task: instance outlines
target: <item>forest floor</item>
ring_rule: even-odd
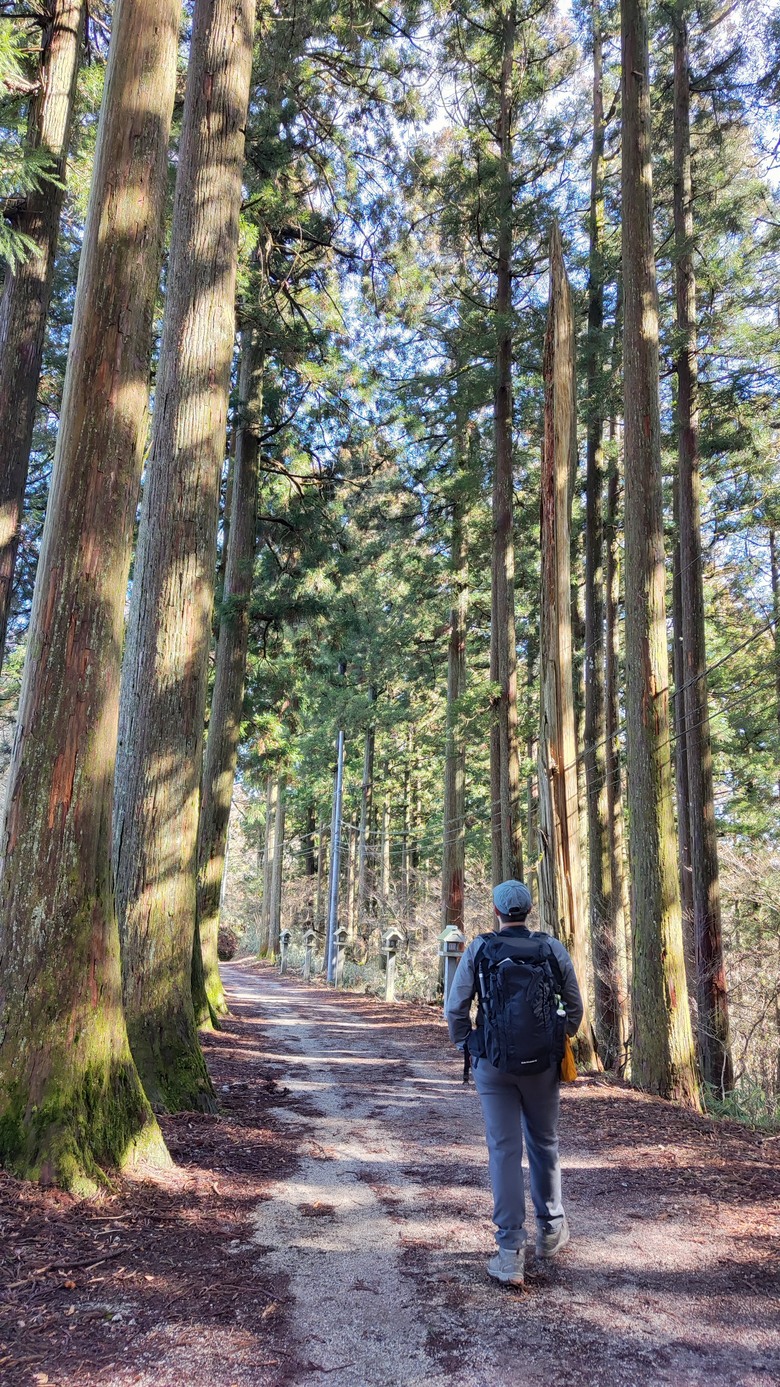
[[[614,1083],[587,1079],[564,1091],[561,1152],[572,1243],[552,1264],[529,1263],[525,1288],[499,1288],[486,1275],[485,1262],[494,1245],[481,1118],[473,1085],[465,1089],[440,1016],[430,1009],[383,1003],[278,976],[271,968],[241,962],[224,968],[232,1012],[222,1031],[205,1039],[208,1061],[222,1105],[218,1118],[188,1113],[162,1122],[176,1165],[168,1174],[121,1180],[112,1191],[84,1202],[0,1177],[0,1383],[7,1387],[410,1387],[546,1387],[561,1379],[576,1386],[768,1387],[780,1380],[780,1140],[693,1115]]]

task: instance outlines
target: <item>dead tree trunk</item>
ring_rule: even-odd
[[[494,412],[495,453],[492,504],[493,543],[490,675],[498,688],[491,738],[491,809],[494,885],[505,879],[522,879],[522,831],[520,811],[521,793],[518,743],[517,674],[514,585],[515,571],[513,511],[512,424],[512,126],[513,110],[512,87],[517,21],[513,0],[503,15],[503,53],[500,80],[498,131],[499,180],[495,316],[497,343]]]
[[[541,927],[559,938],[569,951],[584,993],[586,977],[585,905],[580,854],[577,760],[572,657],[570,555],[570,475],[572,452],[576,447],[575,346],[572,302],[557,225],[553,225],[550,242],[550,304],[544,350],[545,420],[541,496],[541,635],[540,646],[541,720],[539,744],[539,822],[540,844],[539,881]],[[578,1039],[579,1057],[587,1066],[595,1063],[591,1024],[587,1007]]]
[[[624,311],[623,347],[625,466],[626,715],[628,739],[628,780],[633,932],[633,1077],[643,1088],[695,1106],[699,1105],[692,1032],[686,991],[671,785],[665,595],[665,561],[663,532],[657,298],[653,236],[647,0],[622,0],[622,248]]]
[[[677,320],[680,347],[676,364],[678,387],[678,442],[680,505],[680,554],[685,686],[685,704],[697,997],[698,1004],[697,1031],[702,1078],[721,1096],[733,1088],[728,1006],[723,949],[717,839],[713,790],[712,752],[709,726],[701,533],[698,433],[698,364],[690,135],[690,80],[686,12],[688,0],[677,0],[674,28],[674,202]]]
[[[202,779],[198,839],[197,927],[200,935],[206,999],[218,1015],[227,1011],[219,970],[217,951],[221,894],[229,818],[234,784],[243,702],[257,523],[258,469],[262,412],[262,355],[252,329],[243,331],[239,386],[240,410],[233,470],[232,502],[211,708]]]
[[[111,811],[126,587],[146,428],[148,378],[167,171],[167,147],[174,96],[180,0],[119,0],[114,12],[108,68],[81,259],[51,491],[36,582],[2,843],[3,874],[0,904],[0,1160],[21,1175],[82,1189],[100,1165],[122,1165],[140,1148],[165,1153],[129,1049],[121,1002],[119,943],[111,871]]]
[[[619,515],[620,474],[618,461],[617,422],[613,415],[610,421],[610,458],[607,476],[607,501],[605,517],[606,543],[606,565],[605,572],[606,606],[605,743],[606,756],[605,769],[607,793],[611,880],[609,929],[616,941],[621,970],[625,974],[629,999],[631,979],[630,914],[627,896],[622,771],[619,741],[619,669],[620,659],[618,614],[620,593],[619,536],[622,531]],[[624,1073],[629,1060],[625,1056]]]
[[[84,0],[51,0],[50,8],[39,11],[41,57],[38,88],[29,105],[27,148],[49,155],[49,172],[60,184],[48,181],[28,193],[16,228],[35,246],[21,265],[6,267],[0,307],[0,665],[3,659],[29,461],[62,206],[65,194],[66,165],[86,11]]]
[[[213,1091],[198,1041],[191,990],[191,958],[196,914],[198,813],[221,471],[225,457],[228,392],[235,333],[235,289],[244,146],[254,29],[254,0],[196,0],[176,187],[165,315],[123,672],[115,824],[117,898],[123,935],[123,991],[131,1047],[152,1103],[172,1111],[214,1105]]]
[[[675,741],[674,745],[678,843],[678,863],[686,976],[692,1016],[696,1016],[697,1009],[693,898],[690,833],[690,805],[688,773],[685,698],[685,667],[683,643],[683,619],[679,519],[680,482],[678,466],[673,489],[674,543],[674,558],[672,592],[672,620],[674,693],[673,704]]]

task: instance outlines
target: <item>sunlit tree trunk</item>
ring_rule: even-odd
[[[541,493],[541,637],[540,646],[541,718],[539,745],[539,906],[542,928],[562,940],[570,954],[584,994],[586,990],[586,914],[582,879],[572,654],[570,543],[570,474],[572,454],[576,447],[576,396],[574,324],[571,294],[564,266],[558,226],[553,225],[550,242],[550,304],[544,350],[545,422]],[[579,1059],[588,1066],[595,1062],[591,1024],[587,1006],[578,1038]]]
[[[503,55],[500,79],[498,130],[499,183],[495,315],[497,341],[494,422],[495,449],[492,503],[493,540],[490,675],[498,690],[491,733],[492,865],[494,884],[502,880],[523,878],[520,773],[518,744],[517,677],[514,582],[515,574],[513,514],[512,403],[512,84],[517,24],[516,12],[513,0],[502,14]]]
[[[49,155],[49,172],[58,182],[48,181],[28,193],[16,227],[34,246],[21,265],[6,267],[0,306],[0,664],[4,654],[11,596],[31,447],[61,212],[65,193],[66,165],[86,11],[84,0],[51,0],[39,10],[40,64],[37,89],[30,102],[27,143],[29,149]]]
[[[152,1103],[171,1110],[214,1106],[213,1092],[198,1041],[191,990],[191,959],[196,904],[199,795],[221,474],[225,454],[228,393],[235,332],[234,307],[245,129],[249,96],[254,20],[254,0],[196,0],[179,156],[164,323],[123,671],[115,828],[117,893],[123,946],[123,991],[131,1047]]]
[[[113,14],[111,46],[79,272],[51,490],[37,576],[2,841],[3,876],[0,891],[0,1159],[16,1173],[81,1189],[101,1165],[121,1165],[139,1148],[164,1152],[129,1049],[121,1002],[119,944],[111,870],[112,793],[126,589],[146,427],[153,308],[157,290],[170,122],[174,96],[180,8],[177,0],[119,0]]]
[[[690,138],[690,81],[687,30],[687,0],[677,0],[674,27],[674,185],[675,269],[679,352],[677,357],[680,512],[680,550],[690,831],[698,1012],[697,1027],[702,1078],[721,1096],[733,1088],[733,1071],[730,1048],[728,1007],[723,949],[717,839],[713,790],[712,748],[709,728],[701,532],[698,432],[698,374],[693,209]]]
[[[693,932],[693,891],[690,834],[690,814],[685,703],[685,667],[683,645],[683,625],[679,517],[680,479],[678,467],[673,486],[674,554],[672,593],[672,620],[674,696],[673,700],[675,777],[677,811],[678,857],[685,964],[690,1006],[694,1017],[697,1011],[695,946]]]
[[[658,315],[653,236],[647,0],[622,0],[622,251],[624,310],[623,357],[624,372],[625,492],[626,714],[628,741],[628,782],[633,941],[633,1077],[642,1088],[697,1106],[699,1100],[685,976],[671,783],[659,387]]]
[[[232,500],[212,699],[202,778],[198,836],[197,919],[203,959],[205,993],[211,1007],[220,1015],[227,1009],[219,971],[217,952],[221,894],[229,817],[234,785],[243,701],[249,631],[249,606],[252,588],[257,522],[258,468],[262,414],[262,356],[253,331],[249,327],[243,331],[239,386],[239,412],[231,494]]]

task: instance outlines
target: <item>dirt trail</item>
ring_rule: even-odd
[[[0,1177],[0,1384],[4,1387],[375,1387],[545,1387],[558,1381],[589,1387],[759,1387],[780,1383],[780,1140],[757,1137],[730,1123],[712,1123],[617,1085],[583,1080],[564,1094],[563,1138],[564,1194],[573,1234],[571,1246],[553,1265],[530,1265],[524,1290],[495,1287],[484,1271],[494,1240],[478,1097],[460,1083],[460,1065],[437,1013],[301,984],[245,962],[224,969],[233,1014],[221,1032],[205,1039],[208,1062],[223,1105],[219,1118],[186,1113],[162,1122],[178,1167],[167,1176],[120,1182],[115,1191],[87,1204]]]
[[[564,1095],[564,1191],[573,1233],[572,1245],[552,1268],[531,1265],[525,1291],[505,1291],[487,1280],[483,1262],[493,1243],[479,1098],[460,1083],[458,1062],[441,1034],[404,1008],[394,1010],[257,974],[226,970],[232,995],[245,1006],[259,1006],[271,1045],[267,1057],[289,1090],[276,1113],[295,1134],[302,1160],[294,1178],[278,1181],[255,1215],[254,1241],[268,1268],[288,1279],[288,1320],[301,1356],[286,1381],[356,1387],[373,1382],[391,1387],[547,1384],[560,1378],[592,1384],[755,1384],[780,1381],[780,1329],[776,1254],[769,1237],[770,1219],[777,1216],[777,1143],[764,1143],[607,1084],[584,1084]],[[739,1169],[729,1168],[728,1140],[738,1146]],[[773,1208],[761,1200],[764,1182],[775,1191]]]

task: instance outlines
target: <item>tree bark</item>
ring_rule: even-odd
[[[365,738],[358,849],[357,908],[357,923],[359,929],[367,920],[370,891],[369,872],[369,843],[373,798],[373,782],[375,743],[375,729],[372,724],[366,729]],[[370,701],[373,706],[376,698],[376,690],[372,687],[370,691]]]
[[[576,397],[574,324],[571,294],[563,261],[560,233],[554,223],[550,240],[550,304],[544,350],[545,413],[544,444],[541,486],[541,633],[540,646],[541,720],[539,744],[539,816],[540,826],[539,905],[542,928],[562,940],[571,957],[584,994],[586,990],[585,909],[580,851],[578,783],[572,655],[570,541],[570,473],[572,453],[576,446]],[[579,1059],[590,1067],[595,1063],[591,1021],[587,1006],[578,1037]]]
[[[701,535],[698,429],[698,380],[696,294],[690,136],[690,80],[686,14],[688,0],[677,0],[674,27],[674,180],[675,270],[679,351],[676,364],[678,387],[678,449],[680,484],[680,548],[690,829],[698,1008],[697,1027],[702,1078],[721,1097],[733,1088],[733,1069],[730,1050],[728,1005],[723,950],[717,839],[713,790],[712,753],[709,725]]]
[[[153,310],[157,290],[170,123],[174,97],[180,0],[119,0],[114,12],[109,60],[77,288],[51,489],[35,589],[2,842],[3,876],[0,892],[0,1160],[21,1175],[82,1189],[102,1165],[121,1165],[143,1146],[159,1155],[165,1151],[132,1060],[121,1005],[119,942],[111,870],[111,812],[125,596],[145,436]]]
[[[585,580],[585,649],[584,672],[585,694],[584,742],[585,789],[587,806],[589,911],[594,983],[594,1021],[599,1054],[606,1068],[624,1068],[627,1039],[627,1003],[623,949],[621,953],[611,899],[612,880],[607,779],[607,748],[605,694],[606,667],[604,565],[604,375],[603,352],[604,283],[603,259],[605,126],[603,100],[602,27],[600,0],[591,0],[591,19],[593,50],[593,133],[589,228],[588,332],[586,346],[587,402]]]
[[[675,690],[673,704],[675,741],[674,745],[678,846],[678,858],[685,965],[690,1007],[694,1021],[697,1013],[696,972],[690,830],[690,804],[688,774],[685,696],[685,666],[683,640],[683,623],[679,517],[680,477],[678,465],[673,486],[674,553],[672,596],[673,673]]]
[[[196,0],[175,199],[166,309],[123,671],[115,826],[117,893],[123,939],[123,990],[131,1046],[152,1104],[173,1111],[214,1106],[214,1095],[198,1041],[191,990],[191,958],[196,906],[199,793],[221,472],[225,454],[228,393],[234,342],[234,305],[244,140],[250,82],[254,19],[253,0]]]
[[[271,877],[269,931],[267,955],[274,959],[278,957],[280,946],[281,918],[286,807],[286,777],[280,774],[277,785],[274,836],[274,852]]]
[[[512,86],[517,19],[513,0],[503,14],[503,55],[500,82],[498,131],[499,181],[495,315],[497,342],[494,418],[495,453],[492,504],[493,546],[490,675],[498,690],[491,733],[491,771],[493,863],[494,885],[504,879],[522,879],[522,831],[520,811],[521,796],[518,739],[516,630],[515,632],[512,434],[512,277],[513,221],[511,168],[513,107]]]
[[[467,508],[463,482],[463,473],[467,450],[463,420],[458,420],[457,428],[450,567],[451,609],[448,650],[442,877],[442,928],[452,926],[462,931],[464,926],[465,834],[465,794],[466,748],[460,702],[466,691],[466,639],[469,591],[468,584],[468,558],[465,529]]]
[[[252,589],[257,523],[258,470],[262,416],[262,355],[255,335],[250,327],[243,331],[239,386],[240,411],[233,468],[232,501],[211,710],[202,777],[198,835],[197,917],[203,961],[205,995],[217,1015],[227,1012],[217,953],[221,893],[229,817],[234,785],[243,701],[249,631],[249,607]]]
[[[619,536],[622,529],[619,518],[619,501],[620,481],[617,446],[617,422],[613,415],[610,421],[610,458],[607,475],[607,500],[605,518],[606,540],[606,566],[605,573],[606,607],[605,742],[606,757],[605,770],[607,793],[611,880],[609,929],[616,941],[621,970],[625,974],[629,1001],[631,986],[631,954],[630,919],[625,868],[625,840],[621,759],[618,734],[619,724],[619,670],[620,660],[618,615],[620,590]],[[629,1057],[625,1055],[623,1073],[627,1072]]]
[[[27,146],[30,150],[45,151],[50,157],[50,172],[62,186],[49,181],[28,193],[17,229],[33,242],[36,248],[17,267],[6,267],[0,307],[0,569],[0,665],[4,657],[12,589],[35,418],[35,414],[62,207],[65,194],[66,165],[86,11],[84,0],[50,0],[50,9],[42,14],[40,32],[41,54],[39,86],[29,106]]]
[[[268,774],[266,785],[265,842],[264,853],[260,940],[260,956],[267,957],[270,951],[272,900],[272,888],[275,854],[275,843],[278,785],[277,778],[273,773]]]
[[[771,585],[772,589],[775,689],[776,693],[776,716],[780,732],[780,567],[778,563],[776,531],[774,526],[770,526],[769,533]],[[777,786],[780,792],[780,780]]]
[[[622,54],[622,249],[624,308],[623,362],[624,366],[626,670],[626,703],[633,936],[633,1078],[644,1089],[699,1106],[692,1031],[686,990],[671,788],[659,388],[658,312],[653,240],[647,0],[621,0]]]

